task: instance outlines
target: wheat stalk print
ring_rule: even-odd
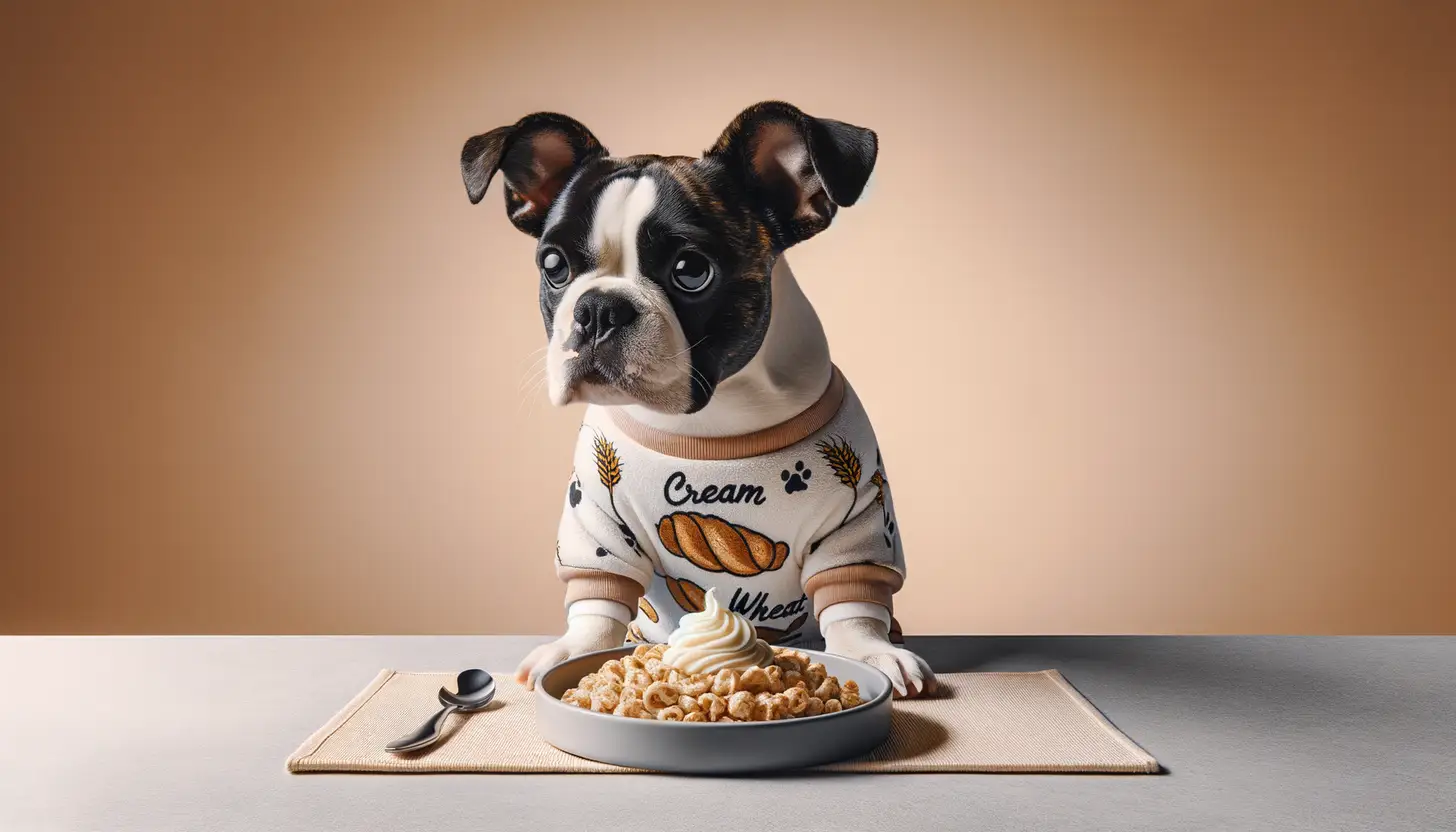
[[[885,496],[888,485],[888,480],[884,472],[883,464],[880,451],[876,448],[876,469],[869,482],[877,488],[875,499],[876,504],[880,506],[882,514],[882,518],[885,528],[885,538],[887,547],[892,547],[893,543],[890,537],[894,532],[894,522]]]
[[[841,526],[847,522],[857,501],[857,491],[863,472],[860,458],[846,440],[837,435],[817,441],[816,446],[837,479],[851,490],[852,497]]]
[[[615,505],[615,489],[622,481],[622,463],[612,442],[606,438],[604,434],[597,432],[593,438],[593,453],[599,480],[608,492],[609,504],[616,519],[620,530],[629,546],[640,556],[647,557],[639,546],[635,536]]]
[[[621,464],[616,452],[614,445],[601,434],[594,436],[593,447],[596,465],[600,480],[610,493],[621,481]]]

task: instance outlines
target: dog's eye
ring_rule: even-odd
[[[684,291],[695,292],[703,290],[714,278],[716,270],[712,263],[701,253],[689,250],[681,252],[674,262],[671,275],[674,283]]]
[[[547,248],[542,250],[539,259],[539,267],[544,278],[551,286],[559,289],[567,283],[570,276],[570,268],[565,256],[556,248]]]

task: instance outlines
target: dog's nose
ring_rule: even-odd
[[[620,295],[593,289],[582,294],[574,307],[574,320],[581,330],[584,342],[599,343],[630,324],[638,317],[638,312],[629,299]]]

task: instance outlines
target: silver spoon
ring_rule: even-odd
[[[495,681],[487,671],[476,669],[461,671],[457,678],[457,693],[452,693],[442,687],[438,693],[438,700],[445,706],[416,730],[386,745],[386,750],[391,753],[404,753],[428,747],[438,741],[443,727],[449,715],[457,711],[467,713],[482,710],[492,702],[496,691]]]

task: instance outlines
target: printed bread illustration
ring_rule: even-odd
[[[668,577],[665,582],[671,596],[683,610],[690,613],[701,612],[705,609],[705,590],[691,580]]]
[[[651,622],[656,623],[660,620],[656,608],[644,597],[639,599],[638,606],[641,611]]]
[[[700,568],[712,572],[725,572],[745,577],[780,569],[790,553],[787,544],[774,541],[751,529],[733,524],[719,517],[691,512],[677,512],[665,516],[659,521],[658,531],[662,544],[671,554],[685,558]]]

